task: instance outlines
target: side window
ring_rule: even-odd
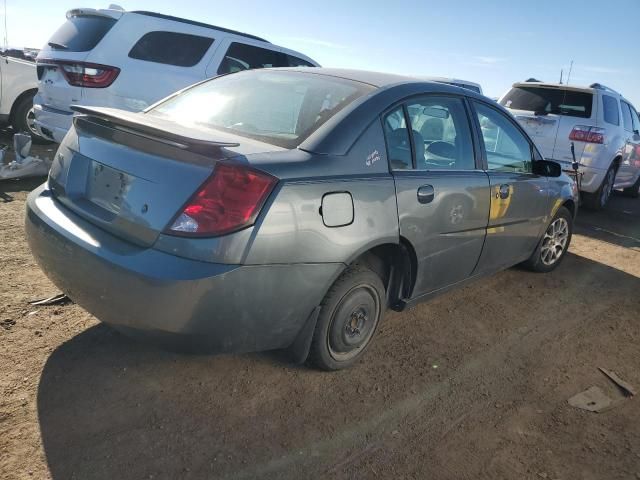
[[[475,168],[475,162],[472,138],[467,114],[462,99],[449,97],[429,96],[414,102],[410,102],[407,106],[412,129],[414,133],[414,145],[416,156],[416,169],[421,170],[446,169],[470,170]]]
[[[640,132],[640,118],[638,115],[638,113],[633,106],[629,105],[632,115],[633,126],[633,130],[636,131]]]
[[[602,95],[603,106],[604,120],[606,122],[613,125],[620,125],[618,103],[617,99],[611,96],[607,95]]]
[[[229,47],[218,69],[218,74],[222,74],[233,73],[244,70],[259,68],[280,67],[289,66],[283,53],[272,50],[235,42],[233,42]]]
[[[313,67],[314,65],[307,61],[291,55],[285,54],[286,60],[287,62],[286,66],[293,67]]]
[[[133,47],[128,55],[130,58],[164,64],[185,67],[192,67],[198,63],[213,43],[215,39],[195,35],[172,32],[160,31],[154,31],[143,35]]]
[[[474,102],[485,146],[489,171],[494,171],[532,173],[532,149],[528,139],[513,123],[506,115],[482,103]]]
[[[623,123],[625,130],[629,131],[633,131],[633,122],[631,110],[629,105],[625,101],[621,101]]]
[[[399,170],[412,169],[412,159],[411,146],[408,129],[407,130],[403,108],[400,106],[386,115],[383,119],[383,126],[387,148],[387,152],[390,166],[392,170]]]

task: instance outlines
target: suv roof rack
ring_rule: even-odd
[[[201,27],[213,29],[236,35],[242,36],[267,43],[272,43],[260,37],[226,28],[182,18],[149,11],[132,11],[129,13],[132,13],[168,20],[179,22]]]
[[[590,88],[607,91],[620,95],[619,92],[615,91],[615,90],[604,85],[599,83],[594,83],[589,86],[589,88]]]

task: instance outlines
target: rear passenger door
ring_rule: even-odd
[[[549,219],[548,215],[550,210],[547,178],[533,173],[532,169],[535,150],[529,139],[510,116],[483,102],[473,101],[477,127],[481,133],[485,166],[491,187],[490,201],[491,205],[485,243],[477,272],[492,272],[523,261],[531,255]]]
[[[625,101],[621,101],[622,116],[625,138],[625,145],[623,151],[623,157],[616,175],[616,184],[629,184],[635,182],[640,165],[638,157],[640,142],[640,137],[638,129],[638,117],[634,108]]]
[[[400,234],[409,241],[415,250],[418,262],[413,297],[429,293],[464,280],[472,274],[482,250],[489,211],[489,182],[486,174],[479,168],[466,103],[463,97],[429,95],[409,100],[395,107],[382,117],[387,144],[387,153],[395,184],[398,208]]]

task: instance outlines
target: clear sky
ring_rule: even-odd
[[[235,29],[261,36],[273,42],[305,53],[324,66],[365,69],[407,74],[447,76],[480,82],[488,96],[499,96],[514,82],[530,77],[557,82],[564,66],[566,76],[570,60],[574,61],[571,83],[583,85],[598,81],[618,90],[640,108],[640,0],[391,0],[326,0],[322,1],[288,0],[115,0],[127,10],[151,10]],[[42,46],[63,21],[66,10],[76,7],[106,7],[110,1],[80,0],[7,0],[8,41],[11,46]]]

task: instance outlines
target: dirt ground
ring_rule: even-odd
[[[76,305],[33,307],[26,302],[58,293],[32,260],[23,235],[24,198],[42,179],[0,182],[0,479],[187,479],[216,478],[321,479],[374,478],[415,479],[640,479],[640,396],[626,399],[598,370],[598,366],[612,370],[640,390],[640,201],[616,196],[606,214],[581,212],[570,253],[563,264],[552,274],[535,274],[514,268],[403,313],[389,313],[364,361],[351,370],[328,374],[289,364],[280,353],[216,356],[188,356],[164,352],[133,341],[109,329]],[[611,410],[597,414],[569,407],[567,399],[591,386],[598,386],[617,402]]]

